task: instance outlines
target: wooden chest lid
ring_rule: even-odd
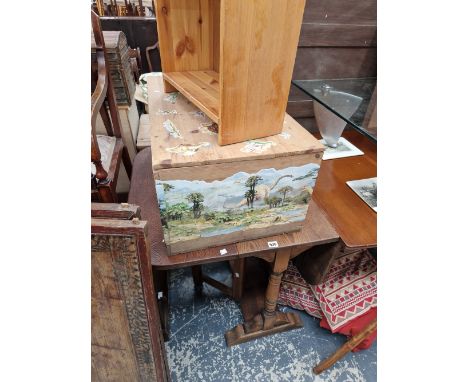
[[[288,114],[285,115],[283,132],[281,134],[256,140],[223,146],[219,146],[217,140],[216,125],[180,93],[164,93],[162,75],[148,76],[148,101],[151,130],[152,163],[154,171],[165,168],[186,167],[220,163],[274,158],[295,155],[317,153],[323,152],[325,148],[322,144]]]

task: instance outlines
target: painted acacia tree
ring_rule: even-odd
[[[284,206],[284,204],[286,196],[287,193],[292,191],[294,189],[290,186],[284,186],[277,191],[282,194],[283,194],[282,203],[281,205]]]
[[[182,220],[184,213],[185,213],[190,210],[189,206],[187,204],[183,203],[177,203],[177,204],[169,206],[166,211],[167,218],[170,220]]]
[[[202,194],[198,192],[194,192],[189,194],[186,198],[188,201],[192,203],[192,210],[194,218],[199,218],[204,207],[203,204],[204,198],[203,194]]]
[[[253,204],[255,199],[256,193],[256,192],[255,188],[259,181],[263,180],[264,179],[257,175],[252,175],[254,176],[250,176],[246,181],[244,186],[248,188],[248,190],[245,194],[246,199],[247,201],[247,205],[251,208],[253,208]]]
[[[247,207],[252,207],[253,209],[253,200],[255,199],[255,195],[256,191],[248,190],[247,190],[244,195],[246,199],[247,203]]]

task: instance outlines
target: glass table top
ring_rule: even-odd
[[[377,88],[377,78],[349,78],[347,79],[331,79],[309,80],[293,80],[292,83],[308,95],[314,100],[343,120],[352,127],[373,141],[377,143],[377,104],[376,100]],[[316,114],[318,113],[314,102],[314,109]]]

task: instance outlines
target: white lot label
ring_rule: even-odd
[[[220,255],[226,255],[228,253],[226,249],[221,249],[220,251]]]
[[[278,245],[277,241],[272,241],[268,242],[268,247],[271,248],[278,248],[279,245]]]

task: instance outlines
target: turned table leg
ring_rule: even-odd
[[[282,276],[287,267],[291,253],[291,249],[283,249],[276,253],[265,296],[264,309],[251,320],[239,325],[224,334],[228,346],[236,345],[257,338],[293,329],[303,327],[302,323],[298,315],[292,312],[284,313],[276,310]]]

